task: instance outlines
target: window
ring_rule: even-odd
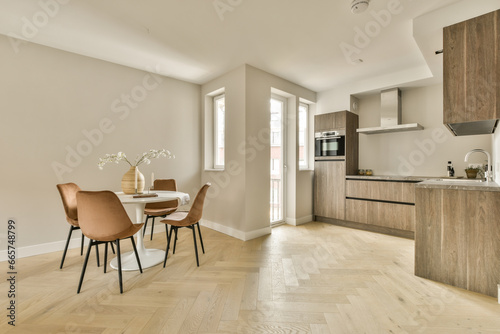
[[[298,126],[299,130],[298,135],[299,152],[298,156],[299,164],[299,169],[308,169],[308,126],[309,106],[301,102],[299,106],[298,117]]]
[[[271,174],[274,175],[279,175],[280,173],[280,159],[271,158]]]
[[[214,97],[214,108],[213,106],[214,114],[214,169],[224,169],[225,143],[225,95],[223,94]]]

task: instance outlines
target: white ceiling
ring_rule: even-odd
[[[190,82],[202,84],[246,63],[316,91],[323,91],[338,86],[399,73],[401,83],[432,78],[440,79],[440,58],[432,53],[442,45],[441,28],[446,25],[499,8],[500,2],[495,0],[373,0],[365,13],[355,15],[350,12],[350,0],[89,0],[85,1],[53,0],[0,0],[0,33],[36,43],[144,70],[151,71]],[[370,27],[375,28],[366,46],[361,46],[352,58],[364,60],[358,64],[350,64],[341,49],[342,42],[355,47],[356,29],[364,30]],[[397,12],[380,25],[372,13],[388,13],[391,4],[398,4]],[[11,39],[14,51],[22,52],[22,46]]]

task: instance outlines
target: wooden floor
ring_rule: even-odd
[[[69,252],[63,269],[59,271],[60,252],[18,260],[18,297],[17,324],[15,328],[6,324],[7,282],[0,283],[1,312],[0,333],[297,333],[500,333],[500,306],[495,299],[413,276],[414,241],[320,223],[310,223],[298,227],[282,226],[274,228],[271,235],[244,242],[202,227],[206,251],[206,255],[200,255],[200,267],[196,268],[191,230],[180,230],[177,253],[170,256],[165,270],[161,265],[139,272],[124,272],[124,293],[120,296],[116,270],[110,270],[105,275],[96,265],[95,255],[91,258],[81,293],[77,295],[76,290],[83,259],[76,249]],[[165,248],[165,236],[161,230],[146,247]]]

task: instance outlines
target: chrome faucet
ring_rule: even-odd
[[[491,158],[490,154],[486,151],[482,149],[473,149],[466,154],[465,157],[464,161],[467,162],[469,157],[472,153],[479,152],[484,153],[487,157],[487,167],[484,174],[485,179],[487,182],[492,181],[493,181],[493,171],[491,165]],[[490,171],[491,168],[491,173]]]

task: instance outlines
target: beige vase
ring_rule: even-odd
[[[144,176],[139,170],[137,166],[131,166],[129,170],[124,174],[122,179],[121,184],[122,191],[126,194],[135,194],[135,185],[136,169],[137,171],[137,193],[143,193],[145,182]]]

